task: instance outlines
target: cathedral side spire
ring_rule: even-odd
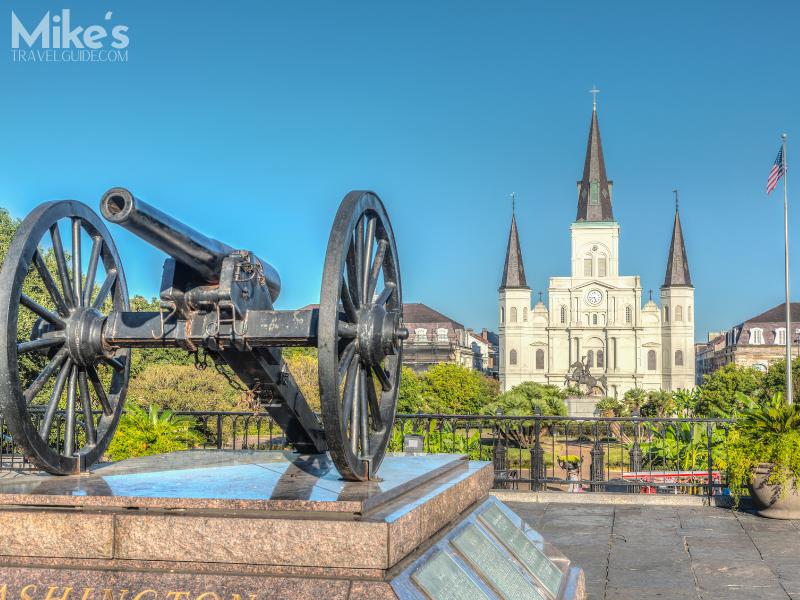
[[[516,221],[514,212],[512,212],[512,218],[504,267],[500,290],[511,288],[523,288],[528,289],[524,269]]]
[[[675,214],[672,236],[668,257],[664,283],[662,287],[692,286],[688,262],[679,215],[677,190],[675,190],[676,201]]]
[[[590,126],[589,136],[582,179],[579,183],[579,190],[578,207],[576,221],[613,221],[611,198],[611,190],[606,173],[596,107],[596,94],[598,90],[591,90],[595,95]]]

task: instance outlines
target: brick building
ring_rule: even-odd
[[[709,340],[696,352],[696,368],[698,383],[702,382],[703,375],[709,374],[726,364],[733,363],[766,371],[770,364],[779,360],[785,360],[786,327],[785,316],[785,304],[780,304],[765,312],[746,320],[723,333],[709,335]],[[797,346],[800,335],[800,302],[791,304],[792,343]],[[793,357],[797,357],[797,352],[793,351]]]

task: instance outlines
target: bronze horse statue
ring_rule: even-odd
[[[579,388],[583,385],[587,386],[588,393],[595,388],[599,388],[605,395],[607,390],[607,380],[605,374],[598,378],[591,375],[589,368],[585,363],[585,356],[582,359],[571,364],[568,372],[565,377],[565,387],[569,387],[571,383],[575,385]]]

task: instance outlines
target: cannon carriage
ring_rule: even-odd
[[[113,240],[101,218],[87,206],[74,200],[45,203],[33,210],[19,226],[0,271],[0,324],[5,340],[0,345],[0,411],[13,438],[30,462],[53,474],[69,474],[86,470],[103,455],[115,432],[124,405],[133,348],[173,347],[196,353],[203,351],[219,364],[227,365],[284,431],[288,442],[299,452],[312,454],[328,452],[343,478],[353,480],[374,479],[391,436],[401,372],[402,344],[408,333],[402,323],[402,292],[396,244],[389,219],[381,200],[373,192],[355,191],[345,196],[334,219],[325,257],[319,307],[305,310],[275,310],[273,305],[280,293],[280,276],[271,265],[252,253],[209,238],[135,197],[125,188],[112,188],[101,198],[100,211],[108,222],[121,226],[167,254],[161,279],[160,312],[131,311],[122,263]],[[308,405],[281,356],[281,347],[306,346],[318,348],[321,421]]]

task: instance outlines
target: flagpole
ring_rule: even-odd
[[[791,309],[789,275],[789,254],[788,221],[788,188],[787,180],[788,174],[786,156],[787,135],[785,132],[782,136],[782,153],[784,188],[784,223],[785,245],[785,281],[786,303],[786,396],[788,405],[793,403],[792,373],[791,342],[792,337],[791,326]]]

